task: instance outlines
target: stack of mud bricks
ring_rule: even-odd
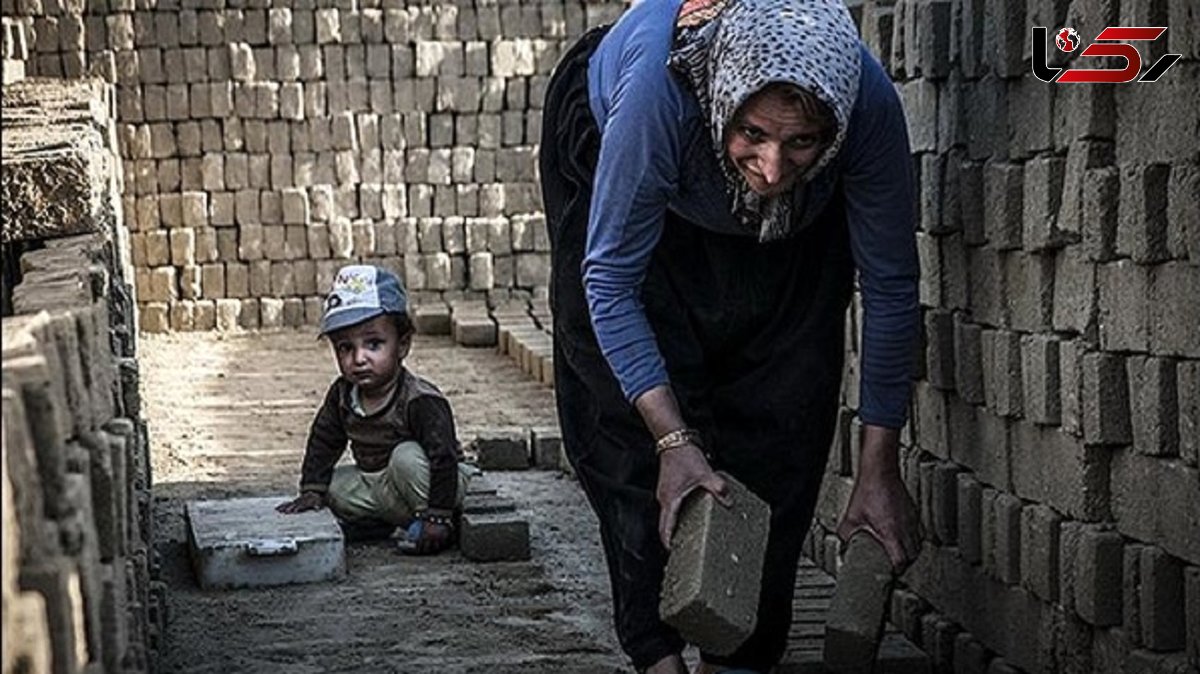
[[[547,0],[431,3],[396,0],[104,0],[3,0],[3,15],[27,27],[29,75],[74,77],[93,72],[116,85],[125,184],[124,207],[137,274],[142,328],[147,331],[267,328],[315,323],[336,268],[351,262],[377,263],[396,270],[412,290],[438,291],[545,288],[550,260],[535,163],[546,84],[561,52],[588,28],[613,21],[626,7],[622,1]]]
[[[150,472],[146,427],[140,413],[134,301],[128,271],[127,237],[122,231],[119,161],[112,126],[112,89],[101,81],[25,80],[5,86],[3,93],[3,178],[0,199],[3,221],[3,431],[0,467],[3,471],[3,672],[135,672],[152,670],[164,625],[165,598],[152,554]]]
[[[893,621],[928,652],[940,671],[973,672],[1045,671],[1158,672],[1194,671],[1200,664],[1200,243],[1200,31],[1194,2],[920,0],[864,3],[855,9],[864,37],[894,77],[905,104],[917,183],[921,326],[912,409],[901,435],[903,475],[919,504],[926,536],[922,555],[893,604]],[[1031,75],[1030,26],[1073,27],[1088,45],[1105,26],[1169,26],[1158,42],[1139,45],[1146,67],[1165,52],[1183,55],[1158,83],[1133,85],[1061,85],[1044,83]],[[847,315],[847,376],[821,504],[807,551],[828,570],[836,571],[835,528],[857,470],[860,302]],[[1063,67],[1065,55],[1048,39],[1050,66]]]
[[[27,29],[24,23],[4,17],[0,22],[0,50],[3,59],[0,69],[3,84],[7,85],[24,79],[26,71],[26,62],[29,57],[29,42]]]

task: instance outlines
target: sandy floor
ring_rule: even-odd
[[[156,503],[155,535],[170,599],[162,672],[290,672],[625,672],[624,659],[612,633],[607,581],[594,518],[574,480],[554,472],[491,473],[501,493],[515,499],[532,524],[532,562],[477,565],[453,551],[434,558],[403,558],[382,542],[348,546],[348,575],[343,581],[271,589],[203,592],[196,586],[186,558],[183,502],[194,498],[287,494],[294,489],[308,423],[336,371],[326,345],[314,340],[310,331],[271,334],[146,336],[140,343],[144,412],[150,426]],[[553,395],[492,351],[461,349],[445,338],[418,338],[409,367],[435,381],[450,397],[464,440],[483,427],[554,424]]]

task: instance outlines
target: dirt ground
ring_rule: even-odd
[[[595,520],[575,480],[555,471],[490,472],[501,494],[514,498],[531,523],[532,560],[526,563],[471,563],[454,550],[432,558],[404,557],[383,542],[347,545],[347,576],[341,581],[255,590],[200,591],[187,559],[183,505],[187,500],[243,496],[290,495],[295,489],[308,424],[336,370],[327,346],[302,331],[262,334],[145,336],[140,343],[144,413],[150,427],[155,501],[155,537],[169,591],[168,625],[161,671],[184,673],[286,672],[299,674],[329,672],[630,672],[613,635],[607,580]],[[554,424],[553,392],[527,379],[510,361],[491,350],[457,348],[448,338],[418,337],[408,365],[437,383],[449,396],[464,440],[485,427]]]

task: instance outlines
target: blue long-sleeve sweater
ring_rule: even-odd
[[[611,29],[589,61],[589,103],[603,138],[596,173],[582,274],[593,326],[602,350],[629,401],[668,381],[666,369],[638,294],[667,209],[716,232],[747,233],[732,215],[724,180],[697,102],[666,66],[680,0],[640,0]],[[918,322],[917,296],[918,264],[915,245],[912,164],[903,109],[893,85],[880,63],[863,47],[860,89],[839,156],[805,187],[804,210],[810,217],[824,206],[839,180],[844,194],[853,255],[858,272],[864,315],[859,418],[865,423],[898,429],[905,422],[909,400],[913,344]]]

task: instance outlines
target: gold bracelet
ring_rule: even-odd
[[[667,433],[656,440],[656,454],[660,455],[666,451],[690,444],[698,447],[703,448],[700,432],[694,429],[685,427]]]

